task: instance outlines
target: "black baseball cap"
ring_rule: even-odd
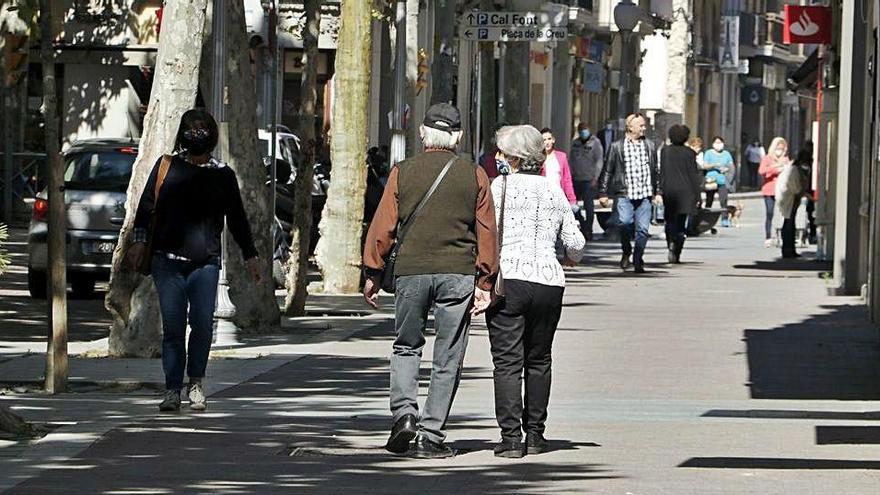
[[[459,110],[455,106],[445,103],[437,103],[427,109],[422,125],[447,132],[455,132],[461,130],[461,118]]]

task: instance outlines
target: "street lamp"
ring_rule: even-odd
[[[632,33],[638,24],[645,16],[644,11],[630,0],[621,0],[614,8],[613,15],[615,23],[620,33],[621,41],[618,94],[618,128],[623,130],[626,116],[632,112],[630,94],[631,87],[630,80],[634,69],[631,59],[632,50],[630,45],[632,41]]]
[[[393,122],[389,161],[392,166],[404,160],[406,151],[406,131],[405,127],[406,103],[406,68],[407,48],[406,44],[407,4],[406,0],[398,0],[396,6],[396,47],[394,69],[393,104],[392,117]]]

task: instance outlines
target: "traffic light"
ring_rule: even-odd
[[[416,84],[417,94],[420,94],[422,90],[427,88],[428,84],[427,78],[429,73],[428,56],[427,51],[423,48],[418,50],[418,63],[417,68],[418,74]]]
[[[11,34],[5,34],[4,37],[5,42],[3,52],[4,74],[4,86],[11,87],[15,86],[23,73],[26,69],[27,51],[27,36]]]

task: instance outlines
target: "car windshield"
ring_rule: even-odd
[[[133,153],[127,153],[119,151],[87,151],[69,155],[65,175],[65,187],[69,189],[88,190],[103,190],[124,192],[127,188],[131,176],[132,168],[137,155]]]

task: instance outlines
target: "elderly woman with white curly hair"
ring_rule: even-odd
[[[498,152],[496,158],[502,176],[495,179],[491,187],[498,221],[501,270],[495,293],[502,293],[486,315],[494,366],[495,406],[497,419],[501,430],[501,441],[494,450],[496,456],[517,458],[527,454],[537,454],[548,450],[544,435],[551,381],[551,347],[561,313],[565,279],[562,265],[557,258],[556,245],[561,240],[565,253],[563,264],[574,266],[582,258],[585,242],[567,199],[560,188],[541,175],[544,159],[542,134],[530,125],[501,127],[496,136]],[[522,391],[523,373],[525,377],[525,402]],[[523,429],[526,434],[526,443],[522,444]]]

